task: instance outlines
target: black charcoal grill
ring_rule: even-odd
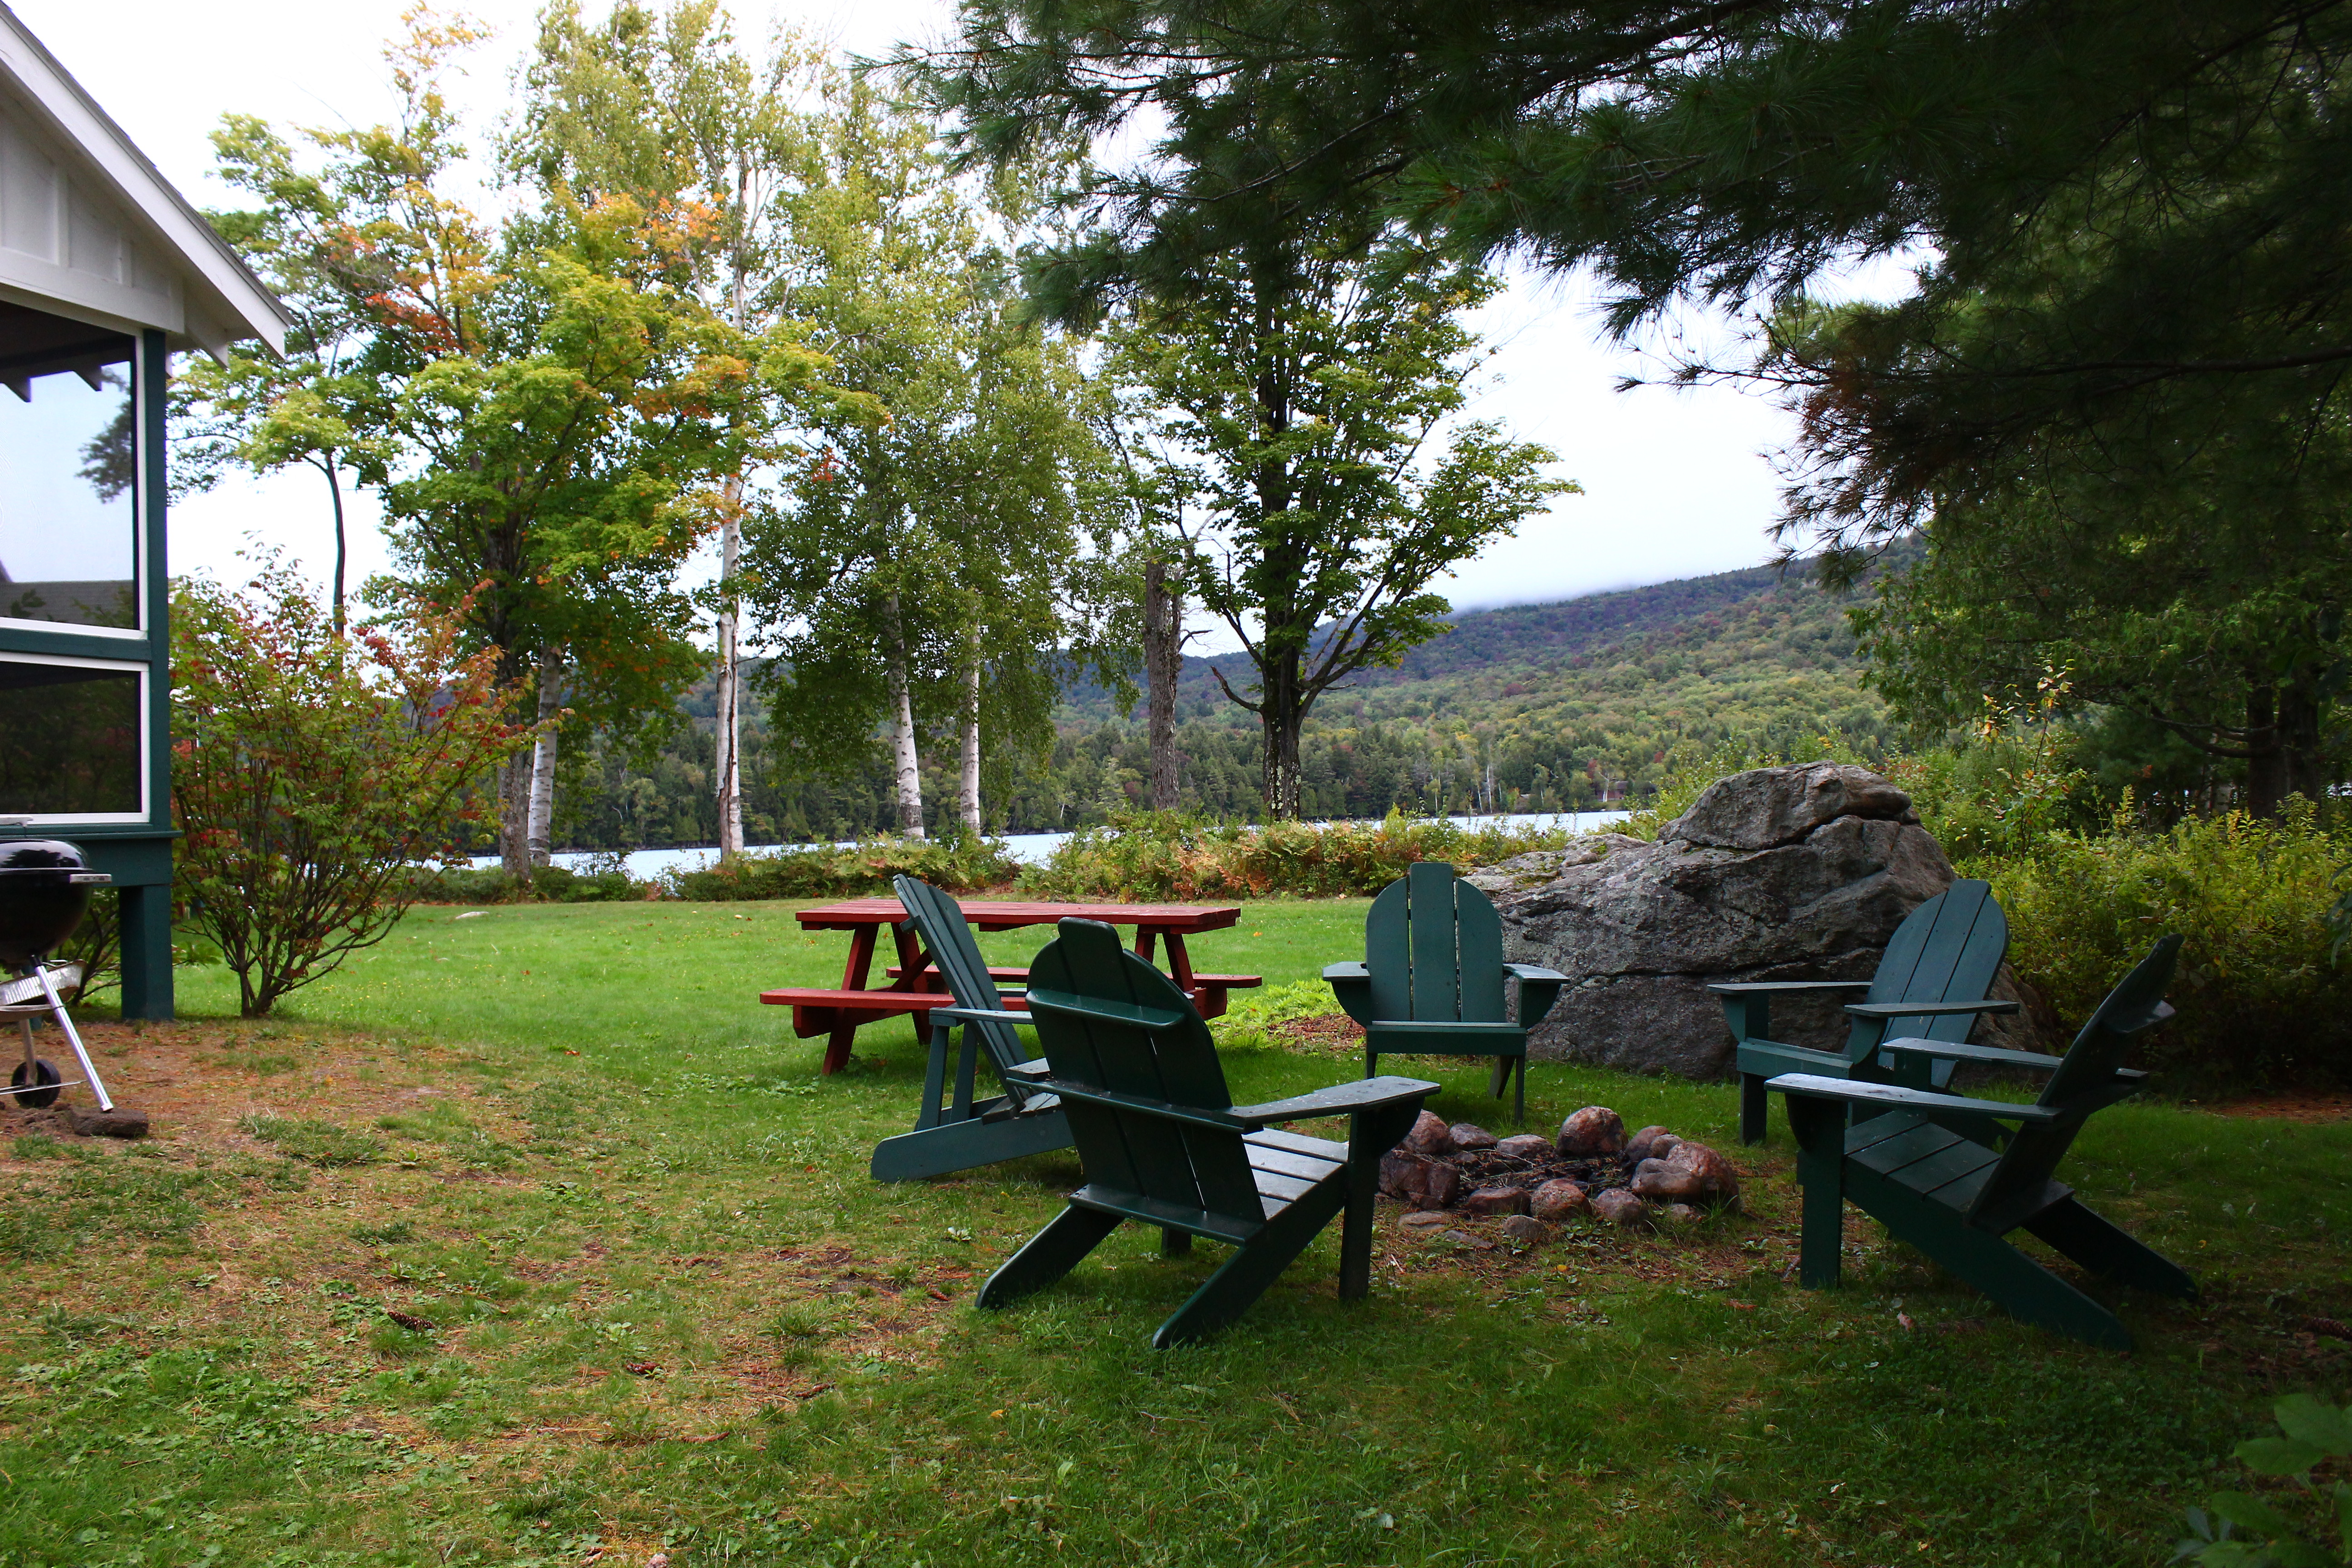
[[[53,1104],[66,1085],[56,1067],[37,1056],[32,1022],[40,1016],[51,1017],[65,1036],[102,1110],[112,1110],[112,1103],[68,1013],[60,992],[79,987],[80,973],[70,966],[52,971],[47,956],[79,926],[94,890],[111,882],[110,874],[90,870],[79,847],[58,839],[0,840],[0,967],[16,978],[0,981],[0,1017],[16,1020],[23,1037],[24,1056],[0,1096],[16,1104],[38,1108]]]

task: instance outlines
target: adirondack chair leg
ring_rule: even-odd
[[[1946,1226],[1932,1233],[1906,1237],[1940,1265],[1978,1289],[2013,1317],[2099,1347],[2126,1351],[2133,1348],[2133,1339],[2113,1313],[2001,1239],[1968,1227]]]
[[[1768,1079],[1759,1074],[1742,1074],[1740,1083],[1740,1120],[1739,1135],[1743,1145],[1764,1142],[1768,1135],[1769,1096],[1765,1086]]]
[[[1800,1279],[1806,1287],[1819,1289],[1835,1286],[1841,1279],[1844,1200],[1843,1133],[1845,1120],[1842,1104],[1790,1096],[1788,1109],[1800,1145],[1798,1173],[1801,1187]]]
[[[1372,1115],[1359,1114],[1349,1117],[1349,1165],[1342,1228],[1339,1294],[1342,1300],[1360,1300],[1368,1294],[1380,1162],[1412,1125],[1400,1114],[1383,1113]]]
[[[961,1028],[952,1112],[955,1120],[967,1120],[972,1116],[972,1102],[977,1058],[982,1044],[975,1026],[968,1023]]]
[[[1122,1221],[1118,1216],[1073,1205],[1066,1209],[988,1279],[976,1299],[982,1308],[998,1308],[1051,1285],[1093,1250]]]
[[[2194,1300],[2200,1292],[2193,1279],[2174,1263],[2073,1198],[2025,1222],[2025,1227],[2058,1251],[2085,1268],[2127,1286],[2185,1300]]]
[[[919,1131],[939,1125],[940,1100],[944,1086],[945,1068],[951,1026],[946,1020],[933,1022],[929,1034],[924,1089],[915,1130]]]
[[[976,1119],[948,1122],[887,1139],[877,1144],[870,1160],[869,1173],[876,1181],[891,1182],[924,1179],[1019,1157],[1068,1148],[1074,1140],[1065,1113],[1057,1109],[987,1121]]]
[[[1192,1249],[1192,1237],[1189,1233],[1163,1226],[1161,1234],[1160,1254],[1163,1258],[1172,1259],[1189,1256]]]
[[[1154,1349],[1205,1341],[1240,1317],[1318,1235],[1342,1200],[1336,1184],[1293,1203],[1223,1264],[1176,1312],[1162,1323],[1153,1337]]]

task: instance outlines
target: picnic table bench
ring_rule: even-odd
[[[761,992],[761,1004],[792,1006],[795,1037],[830,1036],[822,1071],[830,1075],[847,1062],[856,1028],[877,1018],[913,1015],[919,1043],[927,1037],[929,1013],[954,1005],[929,954],[907,922],[906,908],[895,895],[847,900],[798,910],[795,916],[805,931],[837,930],[851,932],[850,948],[840,987],[782,987]],[[1171,975],[1206,1019],[1225,1012],[1230,990],[1262,985],[1261,975],[1196,973],[1184,943],[1188,935],[1233,927],[1239,920],[1239,906],[1079,904],[1036,901],[970,901],[961,905],[967,920],[983,932],[1054,925],[1067,917],[1136,927],[1135,953],[1150,963],[1160,940],[1166,940]],[[887,969],[887,985],[869,985],[879,932],[889,928],[898,962]],[[1025,968],[991,966],[992,977],[1025,982]]]

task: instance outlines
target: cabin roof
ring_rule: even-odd
[[[292,313],[4,3],[0,5],[0,119],[13,120],[0,143],[0,296],[120,327],[162,329],[175,347],[199,347],[218,355],[234,341],[255,338],[280,353]],[[20,226],[11,205],[48,199],[40,180],[50,164],[65,186],[53,226]],[[112,251],[105,251],[104,234],[119,216],[121,232]]]

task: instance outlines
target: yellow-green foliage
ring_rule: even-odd
[[[2011,921],[2011,959],[2021,974],[2048,995],[2070,1028],[2080,1024],[2127,968],[2164,933],[2179,931],[2188,938],[2169,998],[2179,1015],[2146,1049],[2143,1060],[2166,1068],[2177,1087],[2196,1083],[2341,1080],[2352,1043],[2352,968],[2334,965],[2326,914],[2339,890],[2333,880],[2352,866],[2352,840],[2322,826],[2313,807],[2298,801],[2274,824],[2239,814],[2185,822],[2163,833],[2118,829],[2099,837],[2063,832],[2043,835],[2032,856],[1963,860],[1961,872],[1988,877]]]
[[[1278,823],[1258,827],[1215,824],[1177,813],[1122,813],[1106,827],[1082,829],[1059,847],[1045,864],[1024,873],[1018,886],[1024,894],[1052,898],[1254,898],[1276,895],[1339,897],[1375,893],[1420,860],[1445,860],[1463,869],[1566,843],[1567,832],[1487,826],[1466,829],[1447,821],[1411,820],[1396,813],[1376,825]]]

